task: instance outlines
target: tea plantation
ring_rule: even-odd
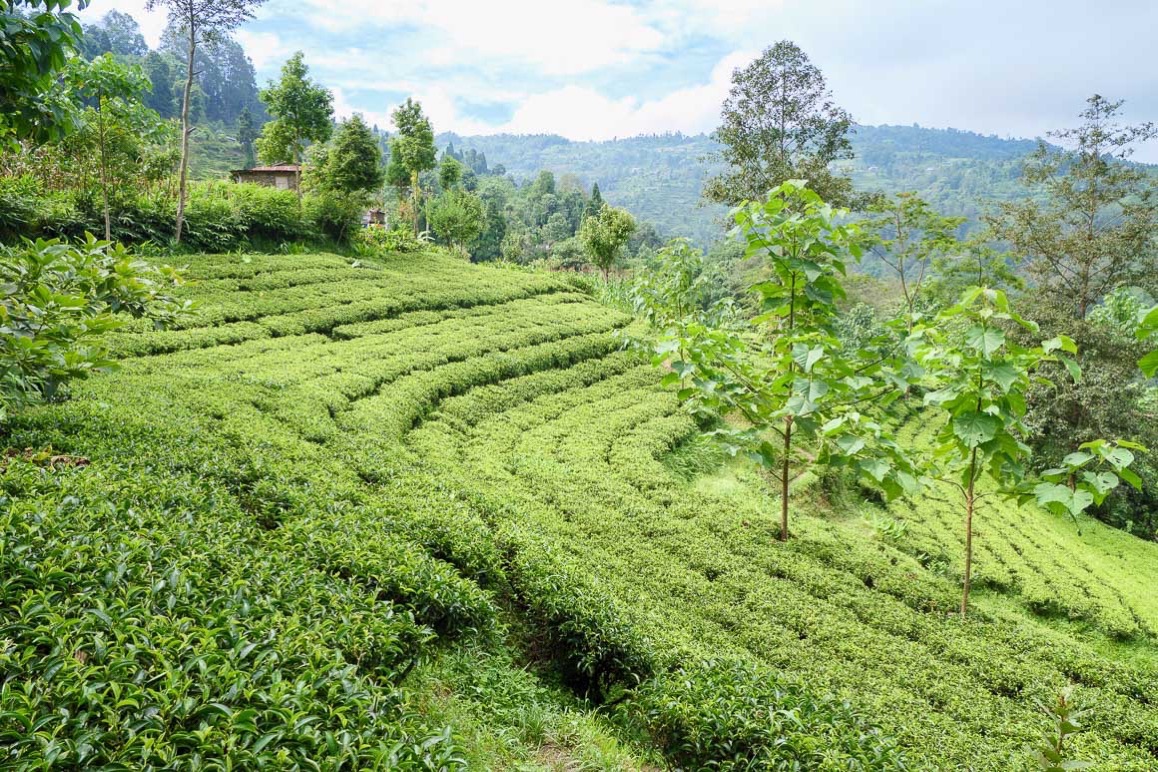
[[[1068,684],[1090,710],[1069,752],[1106,770],[1158,769],[1158,546],[1099,525],[989,501],[977,516],[975,612],[964,623],[956,614],[963,534],[958,510],[937,491],[885,510],[854,489],[830,500],[812,480],[801,478],[793,541],[775,541],[773,491],[753,470],[719,458],[648,365],[624,350],[619,335],[631,318],[596,302],[562,276],[464,264],[438,253],[353,263],[339,256],[207,256],[191,259],[186,295],[198,309],[175,330],[126,326],[111,342],[122,369],[76,385],[69,400],[20,415],[5,443],[67,455],[56,464],[9,459],[0,478],[0,769],[236,769],[1031,769],[1033,745],[1050,723],[1039,708]],[[935,416],[915,414],[898,431],[910,443],[928,442]]]

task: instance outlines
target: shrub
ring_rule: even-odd
[[[903,752],[848,703],[818,697],[771,672],[745,663],[708,660],[675,671],[647,682],[631,710],[664,748],[670,759],[682,768],[736,770],[858,769],[867,770],[905,769]]]
[[[84,246],[73,247],[58,241],[39,241],[0,252],[0,285],[6,290],[0,301],[0,419],[4,418],[5,406],[53,397],[63,383],[113,366],[95,337],[119,325],[117,314],[151,318],[159,323],[171,319],[182,306],[163,291],[178,275],[168,269],[159,269],[132,258],[121,246],[112,247],[89,236]]]
[[[406,227],[398,227],[391,229],[378,226],[358,229],[351,239],[354,247],[369,254],[377,252],[417,252],[423,248],[422,242],[413,236],[412,231]]]
[[[305,238],[309,232],[303,220],[296,194],[292,191],[251,184],[218,183],[219,188],[229,200],[238,226],[247,240],[254,241],[270,241],[275,242]]]
[[[359,229],[365,202],[361,194],[348,194],[330,191],[322,191],[309,196],[304,200],[304,219],[314,231],[326,238],[339,243],[344,243]]]
[[[0,177],[0,242],[16,240],[20,235],[27,233],[35,221],[40,192],[35,179],[27,176],[15,178]]]

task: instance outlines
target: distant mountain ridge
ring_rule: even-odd
[[[485,154],[491,166],[501,163],[516,180],[528,180],[542,170],[575,175],[588,187],[597,182],[605,199],[655,224],[665,237],[686,236],[704,247],[723,234],[724,207],[704,203],[700,195],[704,181],[719,169],[710,157],[719,147],[707,134],[688,135],[677,132],[601,141],[574,141],[555,134],[466,136],[447,132],[435,138],[441,151],[450,142],[459,150],[474,149]],[[839,162],[860,189],[893,192],[916,190],[945,213],[977,218],[983,201],[1009,200],[1025,194],[1018,181],[1021,160],[1037,146],[1037,140],[1005,138],[957,129],[935,129],[916,126],[857,126],[852,139],[855,159]]]

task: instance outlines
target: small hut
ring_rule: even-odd
[[[249,169],[230,171],[234,183],[252,183],[276,188],[282,190],[296,190],[301,168],[298,164],[277,164],[266,166],[259,166]]]

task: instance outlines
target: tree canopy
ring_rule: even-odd
[[[809,187],[833,205],[843,206],[852,203],[852,187],[850,179],[832,174],[829,163],[853,156],[849,136],[853,118],[834,103],[822,73],[796,44],[782,40],[764,51],[752,64],[733,73],[731,90],[723,106],[722,121],[714,136],[722,144],[718,157],[727,165],[724,171],[706,183],[705,196],[712,201],[733,205],[745,200],[762,200],[768,191],[791,179],[807,179]]]

